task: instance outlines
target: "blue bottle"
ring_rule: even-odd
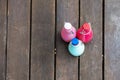
[[[69,44],[68,49],[71,55],[75,56],[79,56],[83,54],[85,49],[85,46],[83,42],[76,38],[72,39],[72,40]]]

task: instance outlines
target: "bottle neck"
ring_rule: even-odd
[[[72,32],[72,28],[70,29],[68,29],[64,28],[66,32],[69,32],[67,33]]]
[[[82,30],[83,35],[86,35],[90,33],[91,31],[91,24],[89,23],[87,23],[83,25]]]
[[[65,22],[64,27],[64,28],[66,31],[67,32],[71,32],[72,31],[72,27],[71,23],[67,22]]]

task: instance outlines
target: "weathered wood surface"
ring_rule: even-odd
[[[78,17],[79,9],[79,1],[77,0],[57,0],[57,17],[56,15],[57,19],[57,24],[56,26],[57,30],[56,39],[57,37],[56,42],[56,50],[57,48],[56,55],[56,80],[78,80],[78,58],[76,57],[74,57],[69,54],[67,46],[68,46],[68,43],[66,43],[61,39],[60,32],[63,26],[64,26],[64,22],[71,22],[73,26],[77,28],[78,27],[78,23],[79,15]]]
[[[120,50],[120,43],[119,45],[120,39],[120,0],[105,0],[105,66],[104,64],[105,68],[105,80],[120,80],[120,53],[119,48]]]
[[[6,79],[9,80],[29,80],[29,45],[30,41],[29,43],[30,29],[30,0],[8,0],[8,31],[7,48],[7,75]]]
[[[55,23],[55,0],[33,0],[32,3],[32,33],[31,37],[32,35],[31,44],[31,80],[54,80],[54,39]]]
[[[0,80],[119,80],[120,78],[120,54],[119,50],[120,46],[119,44],[120,38],[120,0],[0,0]],[[64,22],[71,22],[73,26],[77,28],[85,22],[91,22],[92,27],[94,34],[93,40],[89,43],[84,45],[86,45],[85,53],[79,58],[71,56],[68,51],[68,43],[66,43],[61,39],[60,32],[63,26],[64,26]]]
[[[81,9],[80,10],[80,21],[81,25],[85,22],[91,22],[91,24],[94,34],[93,40],[84,47],[86,47],[85,52],[80,58],[80,80],[102,80],[102,51],[103,53],[102,48],[102,31],[103,33],[102,28],[102,0],[81,0],[80,5]]]
[[[6,70],[5,72],[6,62],[5,64],[6,60],[6,32],[7,20],[6,16],[7,12],[7,0],[0,0],[0,80],[5,80],[5,76],[6,72],[5,74]]]

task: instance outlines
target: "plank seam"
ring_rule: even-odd
[[[104,80],[104,47],[105,49],[104,44],[104,18],[105,6],[105,2],[106,1],[102,0],[102,10],[103,8],[102,15],[102,32],[103,30],[102,37],[102,47],[103,45],[102,50],[102,80]]]
[[[29,45],[30,43],[29,48],[29,80],[31,80],[31,50],[32,38],[32,0],[30,0],[30,38],[29,36],[30,40]]]
[[[80,8],[81,0],[79,0],[78,4],[79,6],[79,11],[78,18],[79,16],[78,21],[78,29],[80,26],[80,10],[81,6]],[[80,80],[80,57],[78,57],[78,80]]]
[[[55,27],[54,40],[54,80],[56,80],[56,37],[57,31],[56,33],[57,27],[57,0],[55,0]]]
[[[8,0],[6,0],[6,38],[5,51],[5,56],[6,54],[5,59],[5,80],[7,80],[7,47],[8,35]]]

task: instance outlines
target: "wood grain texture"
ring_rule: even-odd
[[[79,9],[79,1],[77,0],[57,0],[57,32],[56,36],[57,40],[56,41],[56,47],[57,51],[56,56],[56,80],[78,80],[78,58],[76,57],[71,56],[68,51],[68,43],[66,43],[62,40],[61,39],[60,32],[63,26],[64,26],[64,22],[71,22],[73,26],[77,28],[78,27],[78,23],[79,15],[78,17]]]
[[[31,50],[31,80],[54,80],[54,39],[55,23],[55,0],[33,0],[32,3],[32,41],[31,45],[32,43]]]
[[[0,0],[0,80],[5,80],[5,66],[6,62],[5,64],[6,60],[6,54],[5,56],[6,52],[5,49],[6,51],[6,30],[7,20],[6,16],[7,18],[6,14],[7,10],[6,11],[7,7],[7,0]]]
[[[86,44],[86,47],[85,52],[80,58],[80,80],[102,80],[102,0],[81,0],[80,5],[81,5],[80,8],[81,6],[80,13],[80,20],[81,25],[85,22],[91,22],[92,27],[94,34],[93,40],[90,43]]]
[[[119,48],[120,50],[120,43],[119,45],[120,39],[120,0],[105,0],[105,80],[120,80],[120,53]]]
[[[29,43],[30,29],[30,0],[8,0],[8,37],[7,46],[8,44],[7,49],[7,80],[29,80],[29,45],[30,41]]]

